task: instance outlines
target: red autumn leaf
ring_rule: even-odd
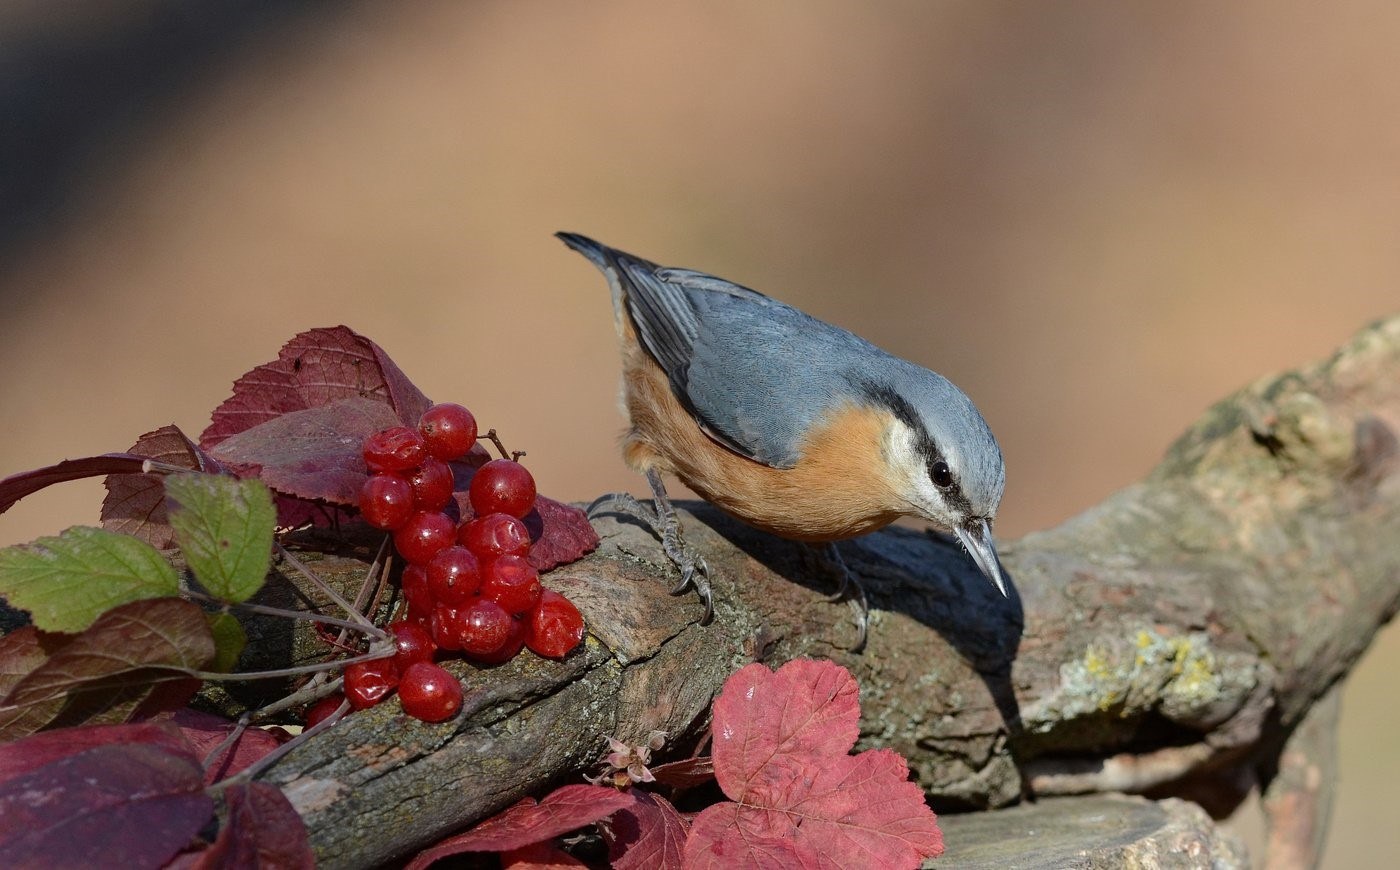
[[[633,802],[633,797],[611,788],[580,784],[561,786],[539,802],[527,797],[496,816],[486,820],[467,832],[447,839],[420,853],[408,866],[408,870],[421,870],[441,858],[464,852],[485,851],[506,851],[545,841],[602,819]]]
[[[162,708],[184,706],[199,682],[184,676],[205,666],[214,658],[215,648],[207,620],[198,606],[177,598],[131,601],[107,611],[84,632],[74,636],[41,635],[41,641],[55,644],[47,659],[13,685],[0,701],[0,740],[22,737],[47,727],[124,721],[139,714],[152,714]]]
[[[232,786],[224,791],[228,814],[214,843],[194,857],[187,865],[198,870],[244,870],[248,868],[305,868],[311,870],[316,864],[304,823],[295,809],[279,788],[264,782]]]
[[[284,741],[278,737],[285,732],[275,732],[256,727],[246,728],[230,746],[226,747],[215,758],[209,758],[209,754],[223,743],[238,727],[236,723],[218,716],[184,708],[164,716],[162,720],[176,727],[200,758],[206,759],[205,782],[211,784],[234,775],[256,762],[279,747]]]
[[[324,406],[342,399],[358,397],[372,399],[389,406],[402,424],[412,426],[431,403],[375,343],[344,326],[313,329],[295,336],[281,349],[277,359],[254,369],[236,380],[232,395],[213,412],[211,425],[200,435],[200,445],[207,450],[229,437],[286,413]]]
[[[942,854],[942,835],[920,789],[909,781],[905,760],[891,750],[872,750],[849,756],[858,734],[859,712],[856,683],[847,670],[829,662],[794,660],[774,673],[761,664],[751,664],[730,676],[714,704],[713,752],[717,781],[730,800],[707,808],[694,820],[684,853],[688,867],[714,868],[786,862],[786,866],[841,866],[917,867],[923,858]]]
[[[707,755],[658,765],[651,768],[653,775],[658,783],[677,789],[687,789],[706,784],[715,779],[713,759]]]
[[[573,870],[587,866],[581,861],[549,843],[537,843],[501,853],[500,859],[503,870]]]
[[[611,863],[614,870],[678,870],[683,866],[684,844],[688,834],[688,826],[674,806],[662,796],[634,789],[632,793],[635,803],[616,812],[607,827]]]
[[[174,545],[174,534],[167,520],[162,475],[153,473],[119,474],[109,474],[104,484],[107,490],[101,509],[102,526],[107,530],[132,535],[160,549],[171,549]],[[150,458],[169,465],[212,473],[222,471],[220,464],[193,442],[174,424],[142,434],[129,453]]]
[[[160,867],[185,846],[213,815],[213,800],[204,793],[201,767],[193,755],[145,743],[128,745],[103,745],[54,761],[0,783],[0,853],[7,868],[94,867]]]
[[[0,782],[28,773],[61,758],[75,755],[99,746],[145,744],[155,746],[176,755],[193,755],[194,750],[177,729],[170,725],[153,723],[138,723],[126,725],[101,725],[59,729],[0,744]]]
[[[401,424],[391,408],[378,400],[355,396],[335,401],[329,404],[282,414],[220,441],[211,451],[216,458],[246,474],[254,474],[279,493],[307,500],[317,500],[339,505],[354,505],[367,474],[361,452],[364,440],[376,431]]]

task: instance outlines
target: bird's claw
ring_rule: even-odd
[[[591,519],[603,513],[618,513],[635,518],[649,528],[660,540],[663,551],[680,573],[679,581],[670,589],[670,594],[679,595],[693,587],[705,608],[700,624],[707,624],[713,619],[713,599],[708,577],[708,567],[702,555],[687,546],[683,538],[680,522],[669,502],[658,477],[654,481],[650,472],[648,478],[656,495],[654,503],[650,506],[628,493],[616,493],[602,496],[594,501],[587,510],[587,516]]]

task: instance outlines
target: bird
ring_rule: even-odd
[[[647,478],[654,498],[650,509],[628,494],[605,496],[596,503],[637,515],[653,527],[682,577],[673,594],[694,587],[706,607],[706,623],[714,613],[705,562],[685,545],[679,521],[666,493],[662,475],[670,475],[725,512],[772,535],[825,548],[843,580],[837,598],[853,588],[859,616],[857,650],[865,644],[869,611],[862,588],[841,561],[834,542],[873,532],[906,515],[920,518],[957,537],[979,570],[1004,597],[1008,594],[991,531],[1006,484],[1003,454],[982,414],[968,396],[944,376],[886,352],[858,336],[754,290],[704,272],[660,265],[574,233],[560,232],[555,236],[602,271],[610,287],[622,358],[624,403],[631,423],[623,438],[624,461]]]

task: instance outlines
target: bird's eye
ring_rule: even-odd
[[[930,472],[930,476],[933,483],[940,488],[945,489],[952,486],[954,482],[952,473],[947,463],[941,460],[934,463],[931,467]]]

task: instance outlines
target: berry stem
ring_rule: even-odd
[[[518,457],[526,455],[526,451],[518,451],[513,453],[509,453],[504,446],[495,429],[492,428],[482,435],[478,436],[479,439],[488,439],[494,444],[504,459],[512,459],[518,461]]]

